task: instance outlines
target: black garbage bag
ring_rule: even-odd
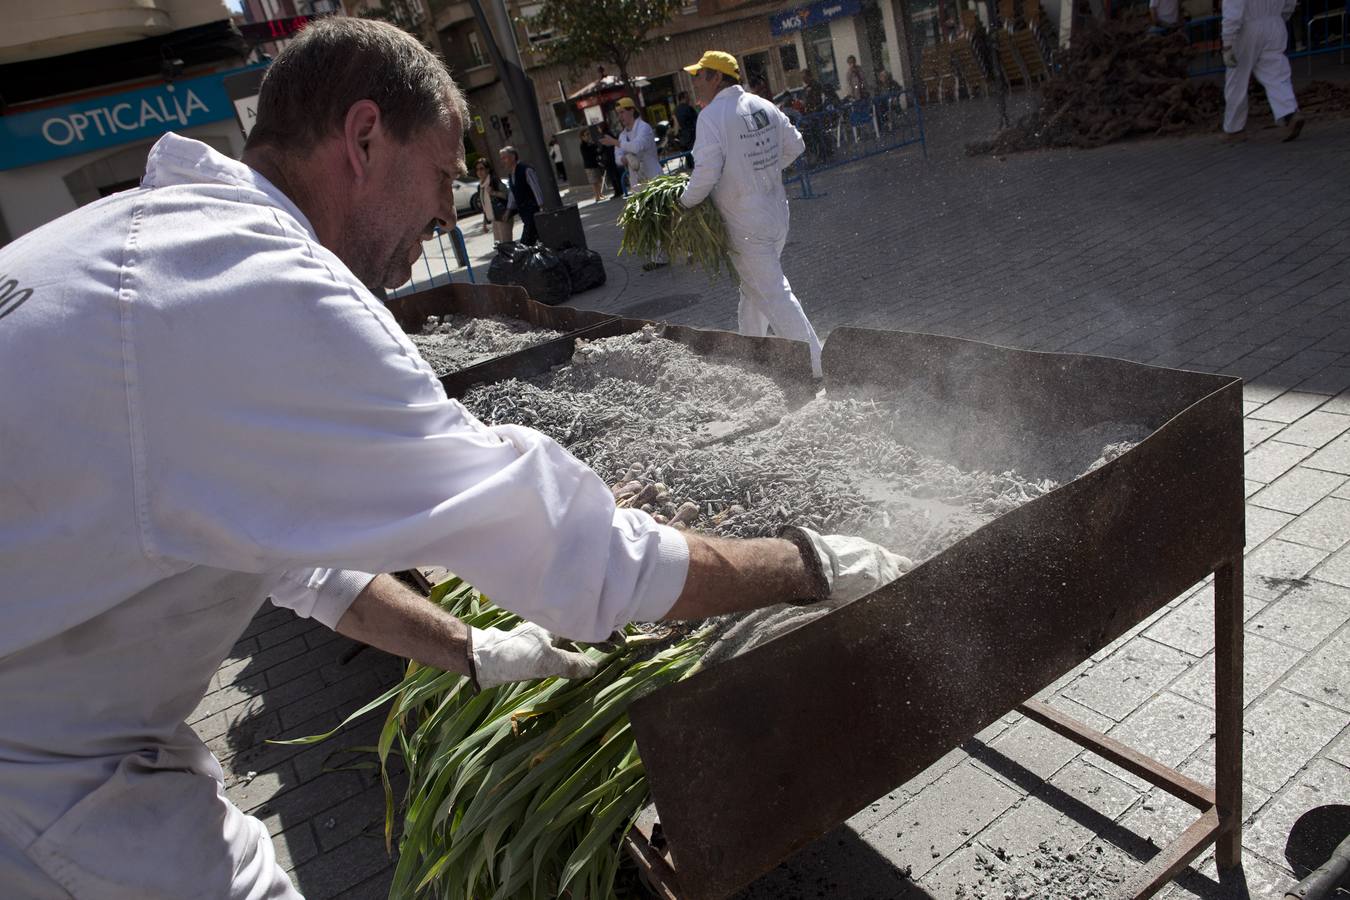
[[[490,283],[499,285],[520,284],[520,272],[531,248],[518,242],[510,241],[496,243],[496,254],[489,265],[488,278]]]
[[[572,294],[572,285],[567,266],[557,254],[542,245],[528,246],[529,252],[520,268],[518,284],[522,285],[533,300],[549,305],[554,305],[565,302]]]
[[[607,276],[600,253],[592,250],[568,246],[557,253],[567,267],[571,283],[573,293],[578,293],[605,284]]]
[[[533,300],[550,305],[555,305],[566,301],[572,293],[572,284],[567,266],[557,254],[541,244],[527,245],[516,242],[505,242],[497,244],[497,254],[489,265],[488,278],[492,284],[512,284],[522,286]]]

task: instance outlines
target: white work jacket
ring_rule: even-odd
[[[1222,12],[1221,33],[1223,46],[1235,48],[1240,55],[1250,54],[1253,58],[1266,49],[1283,52],[1287,42],[1286,22],[1296,8],[1296,0],[1224,0]]]
[[[736,84],[722,89],[699,114],[693,151],[695,166],[680,202],[690,208],[710,195],[726,222],[732,242],[751,239],[773,244],[787,235],[789,223],[788,205],[781,172],[806,149],[800,133],[776,106]]]
[[[639,183],[660,176],[662,172],[654,132],[651,126],[641,118],[636,118],[632,128],[621,132],[618,139],[618,149],[621,154],[637,157],[639,163],[637,177]],[[620,164],[627,164],[621,159]]]
[[[619,510],[602,480],[549,439],[527,428],[485,426],[446,394],[388,311],[319,240],[301,211],[263,176],[200,143],[169,134],[153,146],[142,186],[89,204],[0,248],[0,378],[8,387],[0,393],[0,571],[5,572],[0,660],[0,884],[22,854],[78,896],[93,884],[101,897],[205,896],[209,865],[220,863],[220,799],[165,778],[165,770],[221,778],[211,754],[183,722],[266,595],[333,626],[373,573],[440,564],[461,575],[499,604],[564,635],[597,641],[626,621],[655,619],[666,613],[682,589],[689,557],[684,537],[637,511]]]

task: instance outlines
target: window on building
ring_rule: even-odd
[[[553,31],[544,28],[535,21],[543,10],[543,3],[532,3],[519,6],[519,14],[525,28],[527,39],[532,46],[538,46],[546,43],[554,37]]]
[[[487,64],[478,33],[472,30],[468,32],[468,39],[469,53],[472,66],[482,66]]]
[[[779,47],[780,60],[784,72],[797,71],[800,67],[800,62],[798,56],[797,49],[795,44],[786,44]]]

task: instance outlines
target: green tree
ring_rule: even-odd
[[[549,63],[565,64],[573,75],[597,63],[610,63],[616,68],[623,85],[631,84],[629,61],[651,42],[648,35],[668,22],[681,6],[683,0],[545,0],[541,13],[529,21],[531,31],[552,31],[552,37],[536,47]]]

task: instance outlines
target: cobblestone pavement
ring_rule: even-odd
[[[1164,897],[1271,897],[1293,882],[1284,847],[1294,821],[1315,806],[1350,803],[1350,259],[1350,180],[1345,177],[1350,121],[1312,122],[1298,143],[1283,146],[1268,129],[1237,148],[1208,137],[1136,142],[1089,152],[1052,151],[998,159],[965,159],[962,141],[987,133],[992,108],[978,103],[930,110],[930,159],[910,149],[824,174],[815,183],[824,198],[796,201],[784,268],[821,334],[843,323],[948,334],[1036,350],[1084,352],[1244,376],[1247,452],[1245,879],[1219,884],[1209,852],[1164,893]],[[1095,872],[1099,888],[1180,832],[1190,811],[1157,790],[1017,715],[1009,715],[758,883],[750,897],[1004,897],[993,881],[1059,866]],[[284,863],[310,898],[382,896],[388,885],[381,789],[371,770],[324,772],[344,762],[340,749],[374,742],[377,720],[313,747],[275,747],[261,739],[323,732],[399,676],[398,661],[354,645],[283,610],[263,610],[222,668],[194,723],[229,771],[229,797],[267,822]],[[1212,591],[1198,585],[1045,692],[1051,704],[1204,782],[1213,770]],[[735,327],[732,287],[675,267],[643,274],[636,260],[616,259],[618,203],[587,204],[581,207],[591,245],[605,254],[610,283],[572,300],[575,305],[710,327]],[[466,227],[479,262],[491,245]]]

